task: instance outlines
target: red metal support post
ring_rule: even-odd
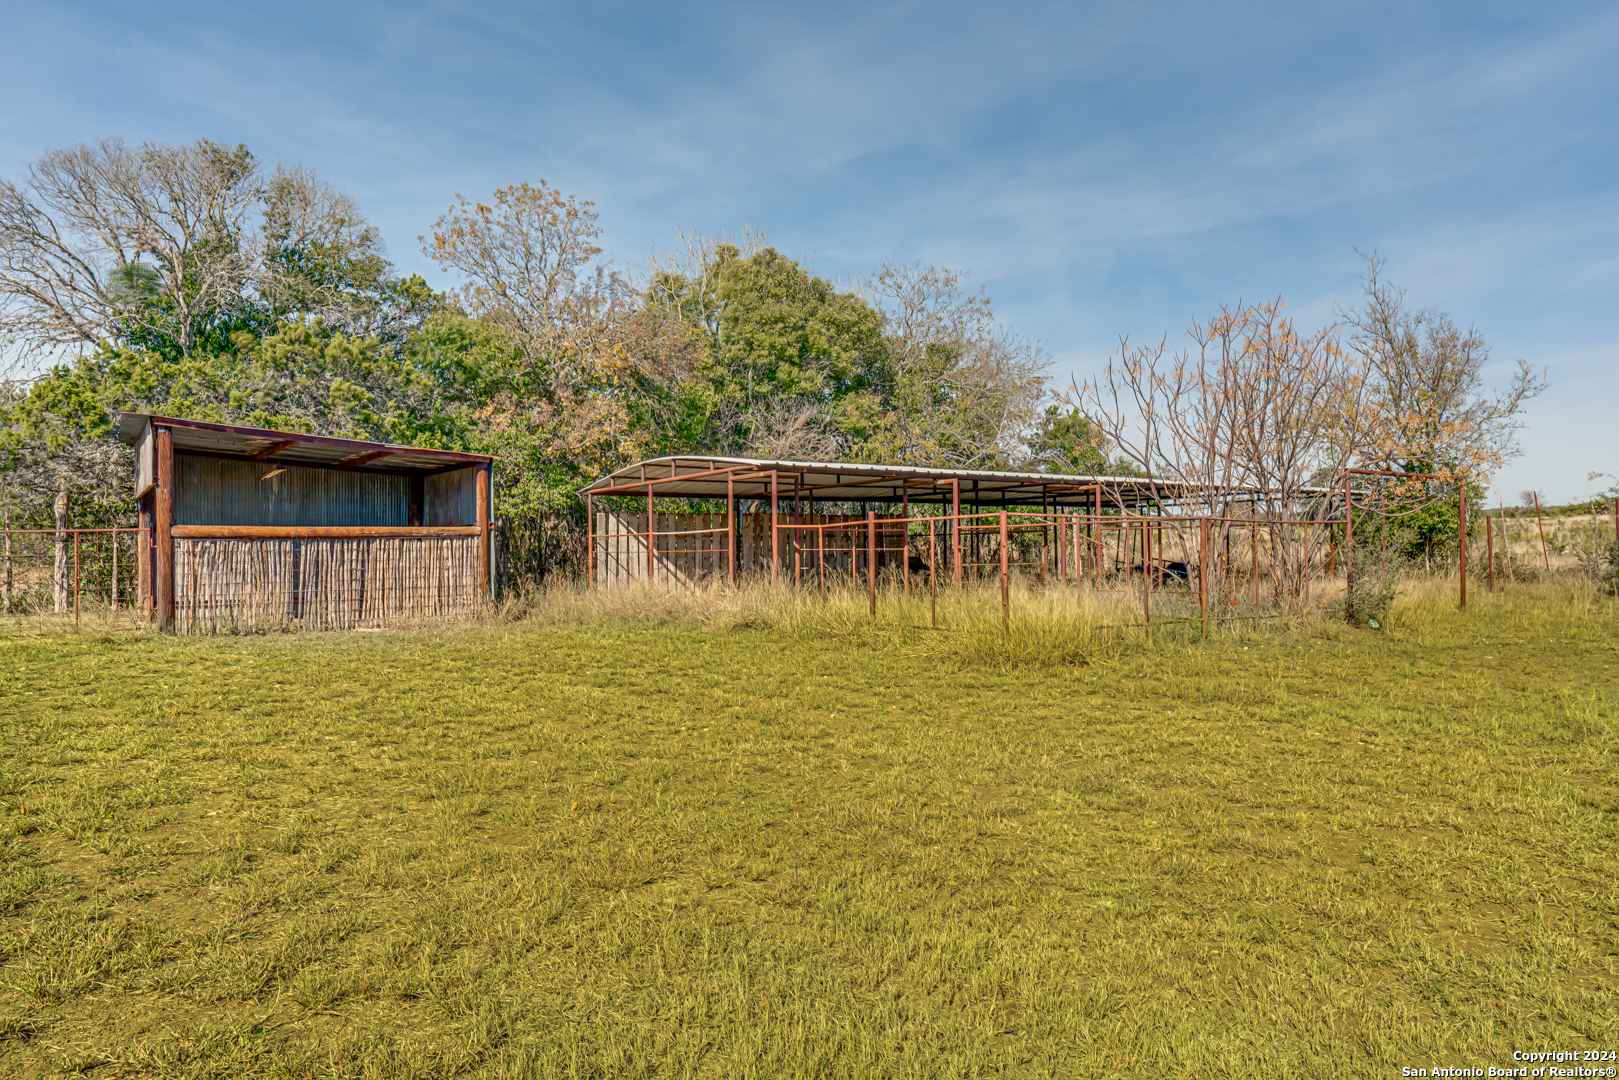
[[[961,552],[960,532],[961,526],[960,478],[953,478],[951,482],[952,488],[952,519],[951,532],[953,548],[953,559],[954,583],[958,590],[962,583]],[[1616,503],[1616,521],[1619,521],[1619,503]]]
[[[175,629],[175,601],[174,544],[173,540],[175,477],[172,432],[167,426],[160,426],[155,429],[156,455],[155,526],[156,539],[154,595],[157,625],[162,632],[173,633]]]
[[[1003,615],[1003,634],[1009,636],[1009,561],[1010,555],[1009,546],[1008,511],[1002,510],[999,516],[1000,562],[1000,580]]]
[[[774,585],[779,579],[779,549],[778,545],[779,531],[779,521],[778,517],[779,505],[779,471],[771,470],[770,492],[771,504],[770,510],[771,530],[771,580]]]
[[[736,552],[738,544],[737,527],[736,502],[734,490],[734,473],[727,473],[726,479],[727,485],[727,568],[729,583],[733,588],[736,584]]]
[[[908,497],[908,489],[902,488],[902,515],[904,522],[902,529],[902,548],[901,553],[903,581],[905,593],[909,595],[910,584],[909,555],[909,527],[910,521]]]
[[[647,505],[646,516],[647,574],[647,582],[648,588],[655,588],[655,545],[656,527],[654,501],[654,494],[652,486],[648,485],[646,489],[646,501]]]
[[[866,519],[867,529],[867,574],[868,578],[870,614],[873,619],[876,615],[876,530],[875,511],[868,510]]]

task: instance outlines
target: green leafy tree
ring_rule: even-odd
[[[1112,460],[1109,455],[1109,445],[1103,433],[1086,415],[1076,408],[1063,409],[1053,404],[1046,408],[1034,433],[1030,439],[1031,462],[1044,471],[1082,475],[1138,475],[1128,462]]]
[[[655,315],[673,315],[693,327],[703,352],[694,372],[673,391],[677,400],[666,411],[683,442],[722,453],[826,457],[866,434],[879,412],[879,396],[889,372],[882,314],[854,292],[842,291],[769,246],[746,255],[736,244],[718,244],[693,273],[663,272],[654,277],[646,292],[647,308]]]

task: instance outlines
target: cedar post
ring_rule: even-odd
[[[587,507],[587,575],[591,588],[597,588],[595,522],[593,494],[587,493],[586,497]]]
[[[1486,534],[1488,585],[1488,589],[1493,592],[1494,582],[1493,558],[1494,554],[1493,539],[1493,516],[1486,514]]]
[[[779,534],[779,490],[778,483],[779,473],[772,469],[770,490],[771,504],[770,512],[771,532],[771,575],[772,585],[779,581],[779,546],[778,542]]]
[[[163,633],[175,632],[175,617],[176,599],[174,546],[172,534],[174,515],[175,475],[172,430],[165,426],[158,426],[155,431],[156,449],[155,532],[155,569],[154,596],[157,626]]]
[[[1540,507],[1538,501],[1538,492],[1533,497],[1534,507],[1536,512],[1537,528],[1543,553],[1543,559],[1546,570],[1549,574],[1549,557],[1545,540]]]

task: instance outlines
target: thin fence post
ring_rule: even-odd
[[[73,534],[73,610],[76,630],[80,621],[80,551],[81,533],[76,529]]]

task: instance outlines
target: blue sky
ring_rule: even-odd
[[[1225,302],[1283,297],[1299,322],[1318,325],[1358,296],[1358,248],[1380,250],[1413,302],[1476,324],[1491,344],[1499,375],[1519,356],[1549,369],[1553,388],[1530,408],[1522,458],[1499,475],[1495,491],[1509,500],[1531,486],[1560,501],[1589,493],[1588,471],[1619,472],[1619,345],[1610,330],[1619,285],[1619,8],[1596,4],[735,4],[22,4],[0,6],[7,55],[0,76],[0,173],[16,177],[41,149],[95,138],[244,141],[263,157],[308,165],[358,198],[404,270],[430,270],[415,241],[458,192],[478,197],[510,182],[543,180],[598,203],[609,251],[633,269],[685,229],[709,233],[752,222],[779,248],[847,281],[891,258],[969,269],[997,301],[1001,321],[1046,343],[1058,382],[1098,369],[1121,335],[1172,338]]]

